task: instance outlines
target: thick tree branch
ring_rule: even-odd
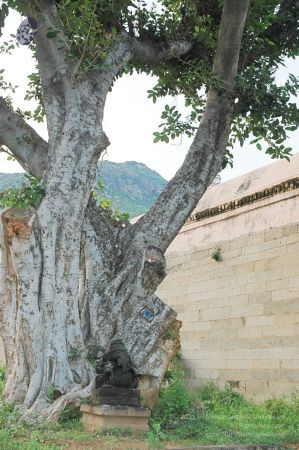
[[[37,57],[39,64],[39,68],[41,77],[44,82],[48,79],[57,76],[61,74],[65,75],[68,66],[66,62],[67,38],[64,34],[61,24],[57,20],[57,12],[55,0],[39,0],[37,3],[37,8],[32,10],[32,13],[36,19],[38,24],[38,31],[35,38],[37,49]],[[53,38],[46,37],[50,29],[58,31],[57,37]]]
[[[34,129],[27,124],[5,101],[3,98],[0,98],[0,144],[5,145],[16,158],[25,170],[34,176],[42,177],[47,162],[48,144],[36,133]]]
[[[137,63],[150,63],[154,64],[162,61],[169,60],[173,58],[177,58],[188,53],[192,48],[193,45],[190,41],[184,40],[173,41],[166,44],[155,43],[147,41],[143,41],[135,39],[132,39],[132,45],[133,53],[132,62]]]
[[[43,105],[45,109],[48,127],[49,137],[49,142],[55,140],[56,136],[61,130],[61,126],[65,112],[65,91],[66,85],[69,81],[67,76],[68,70],[68,64],[66,56],[68,44],[62,25],[57,17],[57,12],[55,0],[38,0],[35,2],[23,1],[24,9],[24,13],[29,17],[35,18],[37,22],[37,32],[35,36],[36,51],[35,53],[38,63],[39,76],[40,76],[43,94]],[[57,36],[53,38],[48,37],[49,30],[57,32]]]
[[[66,52],[67,38],[63,33],[62,27],[57,20],[57,10],[55,0],[36,0],[34,3],[27,0],[20,0],[20,4],[22,7],[22,12],[29,17],[33,17],[36,19],[38,27],[35,37],[35,41],[37,46],[37,50],[36,54],[39,64],[40,73],[42,78],[49,78],[59,71],[64,72],[66,68],[65,57]],[[50,28],[59,32],[59,39],[50,39],[46,36]]]
[[[162,192],[156,202],[147,214],[140,219],[134,226],[137,230],[136,237],[140,240],[141,235],[147,244],[157,246],[165,251],[196,205],[198,201],[221,167],[221,163],[226,150],[233,113],[233,93],[238,64],[242,35],[247,15],[250,0],[225,0],[218,38],[217,48],[213,66],[213,76],[217,85],[210,88],[205,112],[200,123],[198,131],[183,164],[174,177]]]
[[[96,84],[97,93],[102,97],[101,106],[104,111],[105,100],[108,93],[115,78],[132,58],[132,50],[130,41],[125,33],[122,37],[116,44],[113,49],[101,63],[101,69],[93,70],[92,75],[93,80]]]

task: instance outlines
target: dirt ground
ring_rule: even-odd
[[[123,450],[148,450],[149,448],[146,442],[142,441],[132,441],[130,442],[126,440],[122,440],[114,441],[110,438],[105,442],[105,440],[94,441],[89,443],[85,442],[73,442],[75,441],[63,442],[67,450],[118,450],[116,449]],[[63,444],[60,441],[59,444]]]
[[[128,450],[148,450],[154,448],[164,450],[168,450],[191,449],[192,447],[184,447],[176,446],[174,447],[171,443],[163,441],[160,445],[156,447],[150,446],[147,442],[140,440],[136,440],[130,441],[127,439],[111,439],[111,436],[107,441],[103,440],[94,441],[89,443],[85,442],[63,441],[59,441],[59,444],[65,445],[66,450]],[[284,445],[283,448],[288,449],[295,450],[299,450],[299,444],[291,444],[289,445]],[[197,447],[193,447],[196,450]]]

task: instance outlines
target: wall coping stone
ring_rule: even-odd
[[[186,225],[191,223],[196,222],[221,214],[228,212],[265,199],[282,193],[291,191],[299,189],[299,177],[295,177],[284,181],[271,187],[267,187],[262,190],[256,192],[231,201],[223,203],[217,206],[198,211],[191,215],[189,219],[187,220]]]

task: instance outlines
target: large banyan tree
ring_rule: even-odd
[[[39,72],[30,76],[30,94],[39,100],[38,109],[31,114],[38,120],[42,114],[47,120],[48,142],[42,139],[26,121],[30,114],[14,110],[6,89],[0,100],[0,145],[32,176],[38,178],[22,208],[7,207],[2,210],[0,275],[1,329],[7,364],[7,371],[4,397],[17,405],[24,417],[56,418],[65,406],[89,397],[95,381],[95,359],[100,357],[114,339],[122,339],[139,375],[144,397],[148,398],[156,391],[171,358],[178,346],[178,325],[175,312],[154,294],[166,274],[164,253],[223,164],[231,162],[230,148],[236,140],[243,142],[250,134],[259,149],[262,141],[272,157],[287,157],[291,151],[283,145],[287,132],[298,126],[298,111],[291,99],[298,86],[298,79],[291,75],[285,85],[276,85],[275,71],[284,58],[297,55],[298,49],[298,0],[160,0],[156,5],[143,0],[8,0],[2,4],[0,20],[2,27],[10,7],[22,13],[36,32],[30,46]],[[155,75],[157,82],[149,94],[153,101],[162,96],[183,94],[190,113],[185,119],[174,107],[166,106],[162,115],[163,123],[153,140],[166,142],[184,133],[194,138],[183,164],[162,192],[152,208],[134,224],[111,217],[105,209],[98,207],[92,193],[98,160],[110,143],[102,125],[106,98],[116,78],[134,71]],[[2,51],[13,51],[14,39],[1,46]],[[9,86],[1,74],[1,84],[5,89]],[[55,401],[49,399],[49,389],[55,393]]]

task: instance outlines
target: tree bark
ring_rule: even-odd
[[[206,110],[197,134],[183,165],[167,186],[149,212],[134,225],[124,222],[113,223],[95,204],[90,197],[98,159],[109,143],[102,127],[105,99],[115,77],[128,62],[157,62],[188,52],[192,45],[181,41],[162,48],[137,41],[125,35],[107,58],[101,70],[76,78],[76,63],[66,64],[63,51],[58,49],[54,40],[49,43],[45,36],[48,21],[55,12],[52,2],[40,1],[41,26],[37,38],[37,51],[50,141],[46,143],[2,101],[0,105],[0,142],[5,144],[31,174],[42,177],[45,195],[38,208],[10,209],[2,212],[0,277],[1,329],[7,361],[5,398],[19,405],[24,418],[55,419],[66,405],[90,396],[95,376],[94,361],[109,348],[111,340],[121,337],[139,375],[140,385],[148,403],[152,403],[170,360],[179,347],[178,333],[180,324],[176,319],[176,313],[154,294],[166,274],[164,252],[219,169],[226,149],[232,117],[234,80],[237,70],[240,47],[249,1],[225,0],[213,70],[218,87],[210,86]],[[20,145],[14,134],[27,136],[26,145]]]

